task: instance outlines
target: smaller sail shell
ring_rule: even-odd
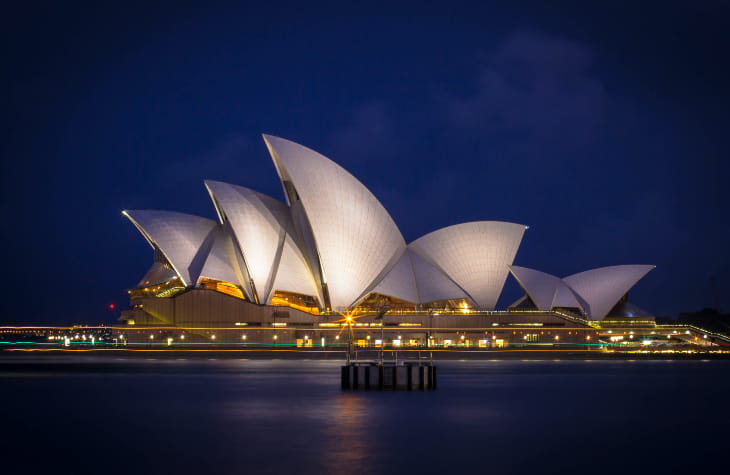
[[[619,265],[592,269],[566,277],[562,280],[586,301],[590,308],[590,319],[599,320],[605,317],[626,293],[649,272],[656,267],[652,265]]]
[[[215,236],[216,222],[209,219],[182,213],[154,210],[127,210],[122,213],[128,217],[153,247],[160,250],[183,282],[187,286],[193,285],[197,280],[200,269]]]
[[[424,236],[409,244],[409,248],[422,258],[440,269],[465,291],[478,307],[489,310],[494,310],[508,274],[508,266],[512,264],[527,226],[513,223],[493,221],[480,221],[459,224],[440,229]]]

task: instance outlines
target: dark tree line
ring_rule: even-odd
[[[659,324],[682,324],[693,325],[697,327],[705,329],[712,332],[720,333],[730,337],[730,313],[720,313],[717,309],[711,308],[705,308],[695,312],[680,312],[676,319],[668,317],[657,317],[655,321]]]

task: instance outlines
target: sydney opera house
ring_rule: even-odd
[[[562,278],[513,264],[527,226],[510,222],[490,221],[469,222],[437,229],[407,244],[389,212],[363,184],[335,162],[309,148],[278,137],[263,136],[280,179],[286,203],[238,185],[214,181],[205,181],[218,220],[169,211],[127,210],[123,212],[153,249],[154,262],[136,287],[129,291],[131,309],[124,311],[120,320],[154,338],[219,339],[267,343],[274,341],[323,346],[339,338],[343,325],[353,326],[356,340],[364,344],[502,346],[523,342],[596,342],[608,321],[625,325],[652,325],[653,317],[627,302],[628,291],[654,267],[649,265],[622,265],[590,270]],[[515,278],[526,294],[504,310],[495,310],[507,278]]]

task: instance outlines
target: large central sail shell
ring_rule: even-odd
[[[326,288],[331,307],[336,310],[342,310],[353,305],[358,299],[394,266],[405,250],[405,242],[394,221],[382,205],[364,185],[344,169],[326,157],[308,148],[281,138],[264,135],[264,139],[268,147],[285,191],[289,204],[294,212],[300,202],[310,228],[316,255],[310,255],[310,260],[319,262],[322,283]]]

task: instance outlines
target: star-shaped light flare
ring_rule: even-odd
[[[341,327],[337,335],[338,338],[346,329],[348,330],[349,340],[351,343],[354,338],[354,334],[353,327],[355,324],[357,319],[362,317],[366,315],[356,315],[356,312],[349,310],[339,314],[344,318],[335,321],[332,323],[341,323]]]

